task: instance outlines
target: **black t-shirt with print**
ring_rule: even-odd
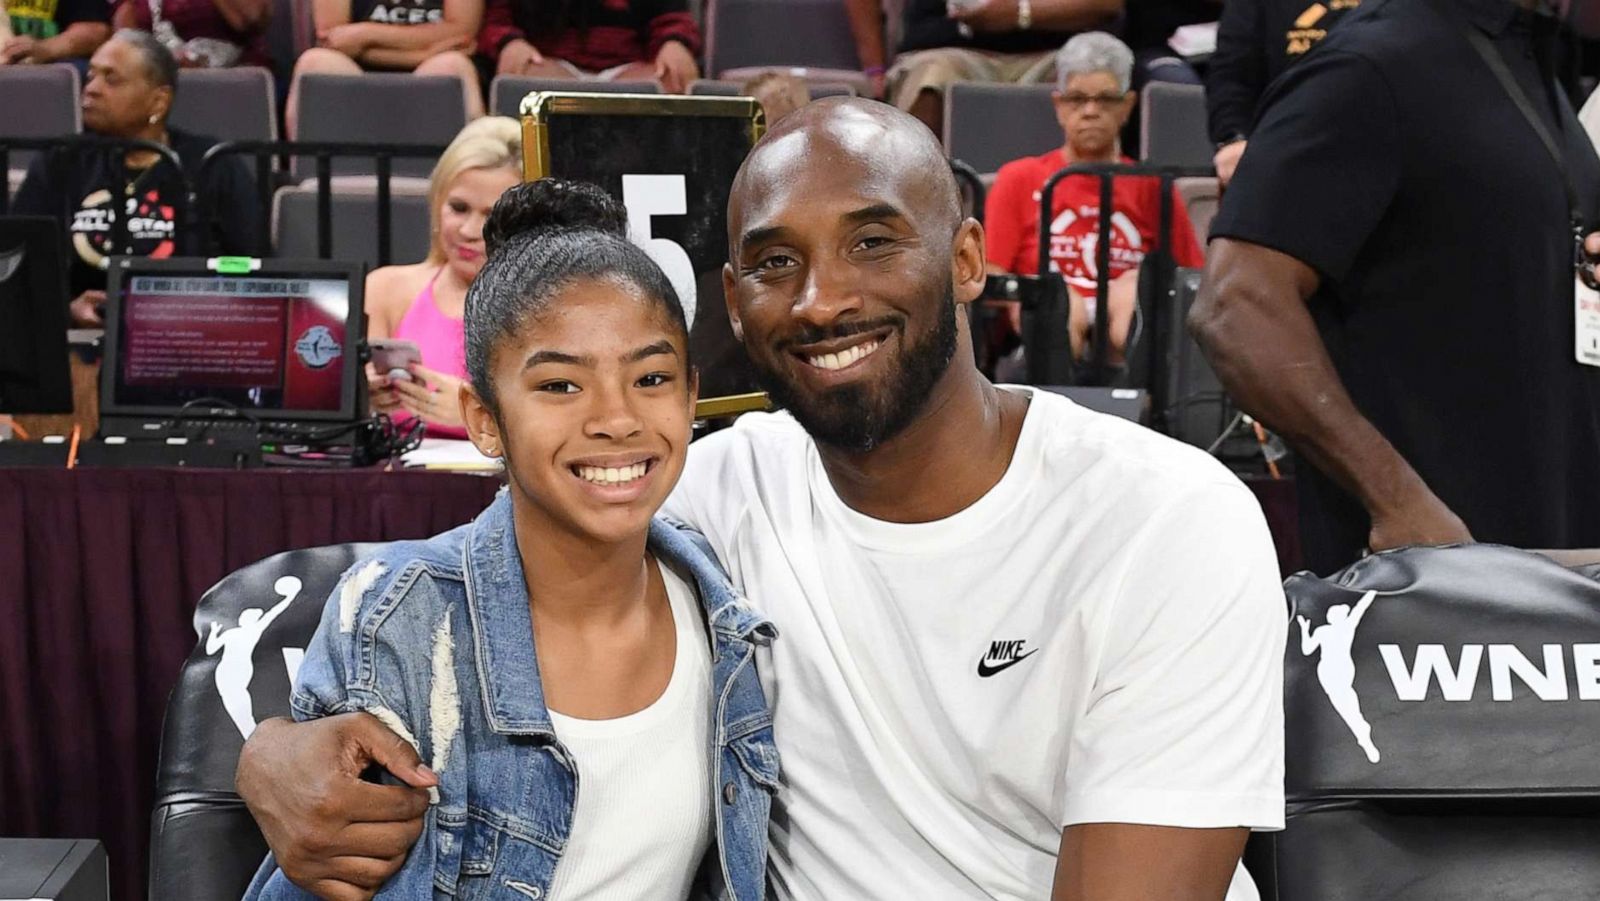
[[[1299,60],[1351,11],[1358,7],[1361,0],[1225,0],[1219,22],[1216,50],[1209,64],[1206,77],[1209,133],[1213,142],[1220,143],[1249,133],[1268,85],[1291,65]]]
[[[1270,88],[1262,115],[1212,226],[1212,234],[1272,248],[1312,266],[1322,279],[1310,306],[1327,349],[1355,404],[1480,540],[1533,548],[1600,547],[1600,370],[1575,360],[1573,244],[1562,178],[1550,154],[1460,29],[1435,8],[1445,3],[1492,41],[1555,135],[1576,185],[1588,231],[1600,224],[1600,160],[1551,74],[1555,22],[1519,10],[1508,0],[1369,0]],[[1301,468],[1302,538],[1308,565],[1322,574],[1354,560],[1365,543],[1370,523],[1355,500],[1309,466]]]
[[[164,158],[146,170],[129,170],[121,152],[105,148],[90,148],[40,155],[34,161],[13,201],[14,214],[53,216],[66,225],[72,250],[69,280],[73,296],[90,289],[104,289],[106,258],[117,253],[161,258],[202,253],[257,254],[258,207],[256,191],[246,168],[238,158],[224,159],[208,167],[205,183],[195,185],[198,200],[210,214],[211,236],[200,245],[180,227],[185,179]],[[170,130],[170,147],[177,153],[190,180],[198,176],[198,164],[215,140]],[[119,207],[127,212],[127,245],[113,248],[114,218]]]
[[[69,26],[78,22],[93,22],[110,23],[112,5],[106,0],[6,0],[4,7],[9,16],[12,30],[17,36],[45,39],[57,36]]]
[[[443,0],[353,0],[351,7],[351,22],[369,21],[389,24],[410,25],[437,23],[443,20]]]

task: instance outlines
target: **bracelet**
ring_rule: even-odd
[[[887,68],[883,65],[875,65],[864,68],[862,72],[869,77],[885,75]]]

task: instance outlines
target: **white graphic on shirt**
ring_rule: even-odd
[[[1050,256],[1053,270],[1058,271],[1074,289],[1087,294],[1095,291],[1098,279],[1099,209],[1094,205],[1065,208],[1051,223]],[[1110,277],[1114,278],[1129,270],[1138,268],[1146,254],[1142,236],[1131,218],[1123,211],[1113,211],[1111,219],[1111,245],[1109,249]]]
[[[1381,755],[1371,738],[1371,727],[1361,712],[1359,698],[1354,689],[1355,670],[1352,649],[1356,628],[1376,597],[1376,591],[1367,591],[1353,609],[1344,604],[1332,605],[1327,612],[1328,623],[1313,629],[1305,616],[1296,616],[1301,630],[1301,650],[1303,655],[1310,656],[1320,648],[1321,653],[1316,670],[1319,682],[1334,708],[1350,729],[1371,763],[1378,763]]]
[[[282,599],[267,611],[257,608],[247,608],[241,612],[238,626],[223,631],[221,622],[213,622],[206,643],[206,654],[211,655],[221,651],[221,658],[217,664],[214,675],[216,686],[225,708],[243,737],[248,739],[256,726],[249,689],[254,673],[252,655],[266,628],[296,599],[302,587],[301,579],[293,576],[283,576],[274,583],[274,590]]]

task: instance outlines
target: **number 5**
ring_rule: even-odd
[[[681,175],[623,175],[623,201],[627,210],[630,240],[639,245],[662,269],[677,292],[688,326],[693,327],[697,303],[696,279],[693,265],[685,249],[678,243],[669,239],[652,237],[651,216],[683,215],[687,212],[686,197],[686,178]]]

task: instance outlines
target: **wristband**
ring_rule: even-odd
[[[869,77],[876,76],[880,76],[886,74],[886,67],[883,65],[877,65],[864,68],[862,72]]]

